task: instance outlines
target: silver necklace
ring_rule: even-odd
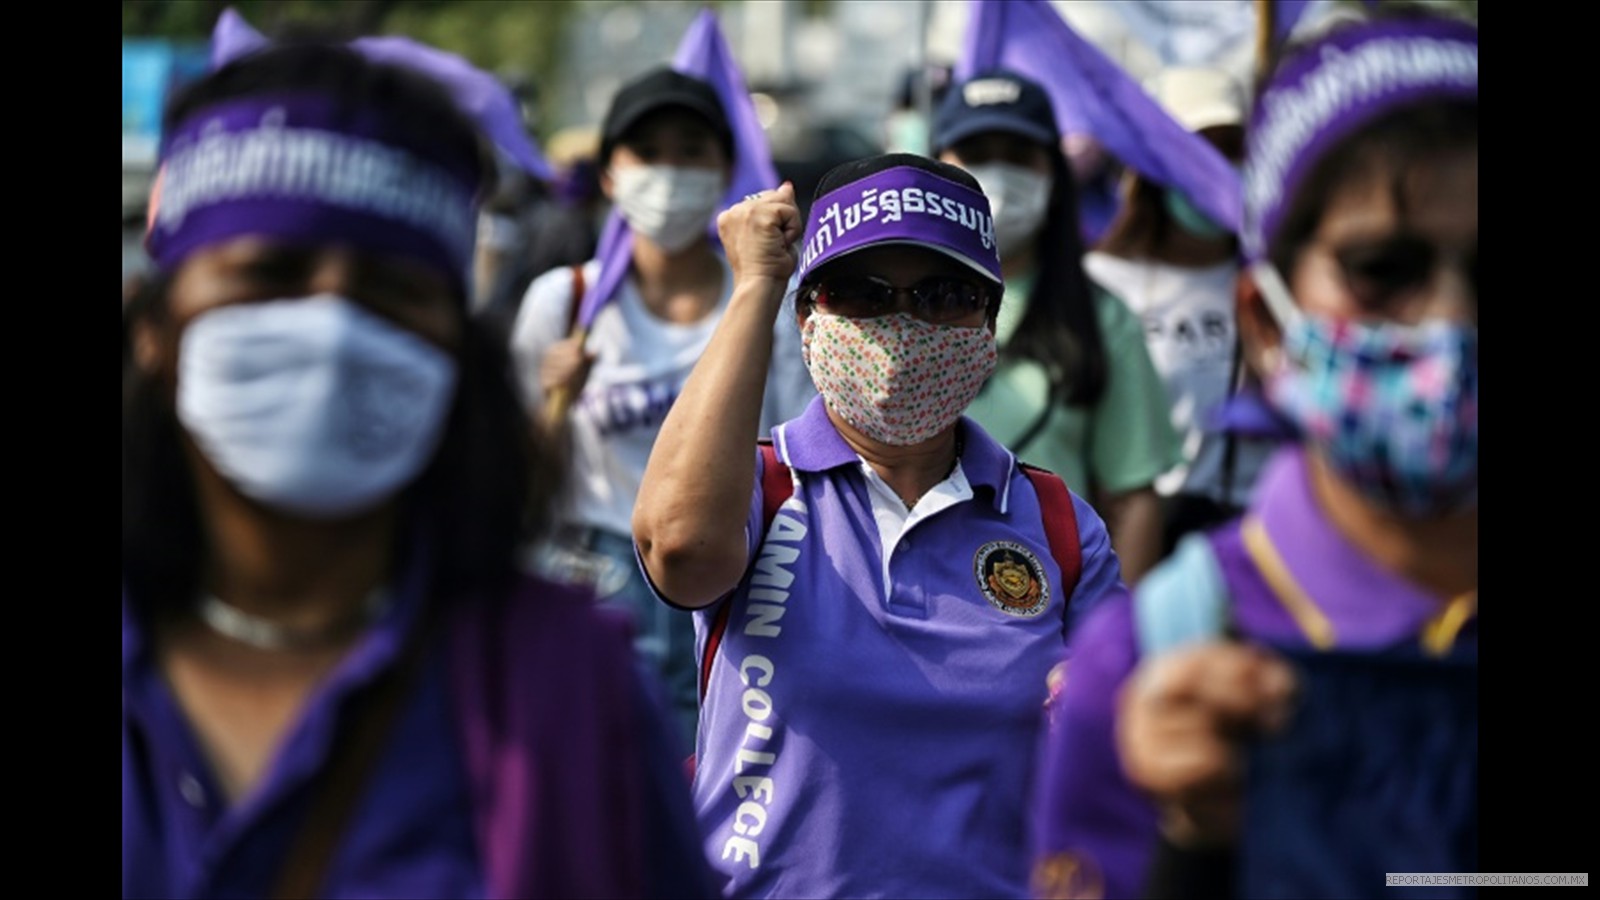
[[[309,649],[327,645],[352,632],[369,625],[383,615],[392,603],[387,588],[379,587],[370,592],[354,616],[325,628],[306,629],[285,625],[244,611],[209,593],[201,595],[197,609],[200,619],[216,633],[259,649],[276,651]]]

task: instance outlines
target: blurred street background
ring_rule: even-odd
[[[526,128],[558,170],[594,152],[594,131],[616,87],[648,68],[670,62],[674,48],[697,11],[708,5],[716,11],[766,129],[779,175],[795,182],[800,197],[809,197],[817,178],[836,163],[902,146],[915,140],[922,111],[961,50],[973,0],[727,0],[711,3],[671,0],[160,0],[123,0],[123,160],[124,278],[145,264],[138,242],[158,143],[160,106],[172,87],[205,68],[212,26],[230,5],[268,36],[293,27],[328,29],[343,35],[400,34],[452,51],[502,78],[521,100]],[[1206,63],[1232,69],[1248,82],[1254,46],[1252,0],[1052,0],[1073,28],[1141,80],[1166,63]],[[1299,26],[1305,28],[1359,0],[1312,0]],[[1476,0],[1436,0],[1476,18]]]

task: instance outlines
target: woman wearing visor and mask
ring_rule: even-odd
[[[1025,801],[1048,694],[1047,673],[1060,661],[1075,622],[1103,599],[1126,593],[1101,519],[1056,476],[1027,468],[963,412],[995,365],[1001,278],[988,204],[975,179],[959,168],[913,154],[890,154],[844,164],[822,178],[804,232],[791,185],[755,195],[718,218],[737,284],[726,314],[666,422],[646,470],[633,520],[639,558],[662,602],[694,613],[704,695],[693,789],[708,856],[726,879],[730,897],[1018,897],[1026,888]],[[773,338],[790,277],[798,269],[796,301],[805,362],[820,394],[803,414],[771,430],[771,445],[752,447]]]
[[[158,273],[125,318],[123,448],[123,897],[308,896],[428,897],[673,896],[710,894],[667,717],[630,650],[627,623],[578,592],[517,573],[519,546],[545,523],[552,470],[522,411],[502,346],[467,311],[467,276],[489,156],[476,130],[438,84],[408,68],[380,64],[345,46],[300,43],[256,49],[197,80],[170,105],[147,242]]]
[[[1133,585],[1160,557],[1161,507],[1154,486],[1157,477],[1181,461],[1181,448],[1171,423],[1166,391],[1150,359],[1139,318],[1085,274],[1075,181],[1064,153],[1049,96],[1039,84],[1008,72],[982,73],[950,89],[935,115],[933,147],[939,159],[972,172],[993,205],[1006,297],[996,326],[1000,361],[968,413],[1021,458],[1056,472],[1104,514],[1127,582]]]
[[[1239,319],[1246,359],[1260,376],[1269,410],[1300,435],[1270,460],[1244,516],[1186,539],[1126,600],[1105,605],[1087,623],[1064,690],[1040,794],[1039,893],[1043,896],[1159,896],[1189,889],[1194,896],[1384,897],[1385,872],[1474,872],[1477,860],[1478,306],[1478,34],[1475,26],[1456,20],[1398,12],[1339,26],[1286,54],[1258,97],[1247,135]],[[1235,405],[1229,418],[1241,425],[1259,422],[1262,412]],[[1164,848],[1150,893],[1144,885],[1159,839]]]
[[[636,621],[638,650],[655,668],[669,691],[685,753],[693,744],[697,704],[691,623],[657,604],[642,580],[633,553],[629,526],[639,482],[664,418],[728,306],[735,282],[727,260],[708,234],[728,188],[736,147],[722,103],[709,82],[663,67],[632,80],[618,91],[601,127],[601,187],[632,232],[630,267],[615,296],[597,311],[584,339],[572,335],[580,298],[600,280],[601,260],[548,272],[531,285],[513,328],[512,348],[529,408],[543,420],[550,398],[560,392],[573,399],[569,411],[551,425],[550,439],[569,454],[570,489],[558,506],[556,532],[538,555],[540,571],[563,580],[592,583],[604,601],[628,611]],[[784,322],[777,337],[780,345],[766,423],[802,408],[810,388],[797,364],[783,362],[799,355],[793,328]],[[784,391],[799,392],[798,399],[783,401]]]

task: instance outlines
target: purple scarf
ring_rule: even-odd
[[[646,841],[641,768],[629,764],[640,755],[633,698],[630,625],[571,588],[529,578],[508,598],[459,603],[452,625],[451,666],[460,737],[469,778],[475,824],[490,898],[631,898],[644,894],[642,847]]]

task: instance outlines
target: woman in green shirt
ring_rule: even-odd
[[[1090,498],[1107,522],[1127,583],[1132,584],[1161,557],[1161,505],[1153,486],[1157,477],[1182,461],[1181,446],[1171,423],[1167,393],[1149,357],[1140,321],[1123,302],[1092,282],[1084,272],[1074,186],[1049,97],[1040,84],[1006,71],[978,74],[948,91],[934,118],[933,150],[940,160],[961,166],[977,177],[992,205],[1006,291],[996,324],[1001,363],[968,413],[1022,459],[1055,471],[1080,495]]]

